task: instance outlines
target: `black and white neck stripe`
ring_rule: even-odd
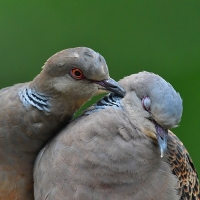
[[[121,108],[122,108],[120,101],[122,98],[113,94],[114,93],[111,93],[101,99],[95,104],[91,107],[86,110],[83,114],[84,115],[88,115],[94,112],[96,112],[100,109],[104,109],[108,107]]]
[[[23,104],[26,108],[31,105],[42,111],[50,112],[51,104],[49,102],[50,98],[42,94],[36,92],[35,90],[27,88],[24,88],[23,90],[19,92],[20,100],[21,100]]]
[[[120,101],[121,97],[117,96],[112,93],[109,94],[101,99],[96,103],[95,107],[99,108],[103,108],[102,109],[109,106],[115,107],[119,107],[121,106]]]

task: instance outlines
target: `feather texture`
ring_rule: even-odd
[[[182,112],[182,101],[180,95],[174,90],[172,86],[160,77],[152,73],[142,72],[124,78],[119,83],[126,89],[126,94],[124,98],[111,94],[103,98],[94,105],[86,110],[83,115],[77,118],[66,127],[50,142],[42,149],[37,158],[34,169],[34,174],[35,188],[34,194],[36,200],[101,200],[105,199],[110,200],[114,199],[119,200],[123,199],[130,200],[199,200],[199,183],[197,173],[185,148],[178,138],[170,131],[166,127],[171,128],[177,125],[181,118]],[[162,159],[160,156],[160,150],[158,136],[162,141],[162,134],[166,134],[166,144],[167,148]],[[147,97],[151,99],[146,105],[151,109],[145,109],[142,99]],[[159,126],[160,136],[157,130],[158,125]],[[161,90],[164,86],[166,90]]]

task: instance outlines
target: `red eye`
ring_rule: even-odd
[[[84,79],[85,77],[80,69],[76,68],[72,68],[70,71],[71,76],[76,79]]]

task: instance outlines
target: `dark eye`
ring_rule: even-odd
[[[70,71],[71,76],[76,79],[83,79],[86,77],[82,74],[84,73],[79,69],[77,68],[72,68]]]

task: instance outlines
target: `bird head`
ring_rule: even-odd
[[[125,80],[119,81],[126,91],[126,95],[133,93],[137,96],[140,102],[140,106],[141,112],[148,112],[148,119],[153,123],[155,128],[155,132],[147,135],[153,138],[157,138],[161,153],[161,157],[162,157],[167,148],[167,144],[168,130],[169,129],[176,127],[179,123],[181,119],[183,107],[182,106],[182,100],[179,94],[175,91],[173,87],[161,77],[155,74],[143,71],[137,74],[134,74],[130,76],[125,78]],[[131,95],[128,96],[129,100],[131,102]],[[126,99],[126,96],[123,98]]]
[[[34,90],[34,95],[45,96],[48,101],[48,110],[49,112],[59,116],[61,115],[65,116],[68,115],[70,116],[77,110],[86,102],[91,99],[95,95],[107,92],[112,92],[119,96],[123,97],[126,91],[114,80],[110,78],[109,74],[108,67],[104,58],[98,53],[89,48],[83,47],[78,47],[61,51],[52,56],[46,61],[40,74],[35,77],[33,81],[29,83],[29,89]]]
[[[108,67],[104,58],[98,53],[89,48],[83,47],[79,47],[77,48],[73,48],[64,50],[57,53],[48,59],[43,68],[42,74],[44,74],[48,79],[47,83],[47,87],[52,88],[61,93],[69,94],[73,95],[78,98],[79,97],[92,97],[93,95],[111,91],[115,93],[120,96],[124,96],[125,92],[123,88],[114,80],[110,78],[109,74]]]

